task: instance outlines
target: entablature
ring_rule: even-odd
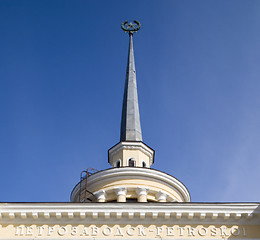
[[[132,222],[136,223],[139,222],[143,224],[153,222],[157,218],[160,222],[182,223],[191,223],[189,224],[200,223],[223,223],[227,224],[231,223],[242,224],[260,224],[260,203],[172,203],[86,203],[1,203],[0,206],[0,223],[39,222],[69,222],[73,220],[73,223],[78,222],[105,223],[108,219],[113,223]]]

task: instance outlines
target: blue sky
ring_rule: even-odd
[[[0,5],[0,157],[1,168],[0,181],[0,202],[69,201],[70,193],[80,176],[80,172],[90,167],[100,170],[109,168],[107,161],[107,150],[119,141],[120,122],[127,57],[128,37],[120,28],[121,21],[138,19],[143,27],[134,37],[134,44],[141,120],[144,142],[156,151],[154,168],[171,174],[184,183],[190,192],[193,202],[230,202],[259,201],[260,163],[260,33],[260,2],[252,0],[185,1],[135,1],[47,1],[1,0]]]

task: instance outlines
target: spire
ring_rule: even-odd
[[[126,21],[122,23],[122,29],[129,33],[129,46],[128,59],[126,76],[123,103],[122,111],[121,126],[121,131],[120,140],[121,142],[126,141],[142,141],[142,136],[140,120],[138,100],[137,89],[136,76],[134,56],[133,43],[133,33],[138,31],[140,28],[140,23],[135,20],[134,23]]]
[[[154,161],[154,150],[142,142],[142,136],[139,112],[137,89],[136,76],[134,57],[133,42],[133,34],[139,30],[141,26],[139,22],[135,20],[135,21],[128,23],[128,21],[123,22],[121,26],[123,30],[129,34],[129,46],[127,68],[122,111],[121,128],[120,142],[108,150],[108,161],[114,168],[125,167],[141,167],[150,168]]]

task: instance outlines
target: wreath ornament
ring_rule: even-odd
[[[140,29],[141,25],[139,21],[135,20],[132,22],[124,21],[121,25],[122,30],[128,33],[130,34],[128,35],[134,35],[132,34],[136,32]]]

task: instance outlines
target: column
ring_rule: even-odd
[[[98,202],[105,202],[106,200],[106,192],[104,190],[100,190],[100,191],[94,193],[94,194],[96,197]]]
[[[159,191],[156,195],[157,201],[160,202],[166,202],[166,198],[167,196],[166,192],[162,191]]]
[[[147,202],[147,194],[149,189],[148,188],[144,188],[139,187],[136,191],[138,195],[138,202]]]
[[[115,188],[115,190],[117,197],[117,202],[126,202],[126,193],[127,191],[125,187],[120,187],[122,188]]]

